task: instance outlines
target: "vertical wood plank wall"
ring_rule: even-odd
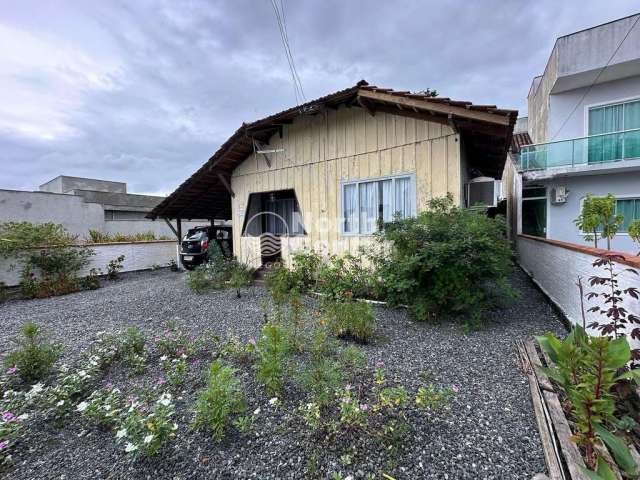
[[[305,247],[327,254],[356,253],[358,247],[371,241],[371,237],[343,236],[340,231],[341,181],[371,178],[404,173],[416,173],[416,204],[418,212],[424,210],[429,199],[451,193],[458,204],[461,198],[461,177],[460,138],[450,127],[436,123],[379,112],[374,117],[360,107],[342,108],[335,110],[328,110],[315,116],[299,117],[293,124],[284,126],[282,139],[277,133],[271,138],[270,147],[276,149],[283,148],[284,152],[270,155],[271,165],[270,169],[261,155],[251,155],[233,171],[231,184],[236,196],[232,199],[234,251],[244,261],[259,267],[259,243],[256,237],[241,237],[245,213],[250,193],[287,189],[295,189],[307,235],[303,237],[282,238],[283,258],[287,262],[288,252]]]

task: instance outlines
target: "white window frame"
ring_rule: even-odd
[[[342,236],[349,236],[353,237],[364,236],[370,236],[376,233],[360,233],[360,189],[359,184],[373,182],[379,182],[387,180],[392,180],[392,189],[393,193],[392,200],[392,211],[395,212],[395,180],[409,178],[410,198],[412,199],[410,216],[415,218],[417,201],[416,188],[416,176],[415,172],[402,173],[386,176],[365,178],[354,180],[344,180],[340,182],[340,206],[339,229]],[[344,204],[345,197],[344,192],[347,185],[356,185],[356,191],[357,212],[356,219],[356,232],[345,232],[344,227],[345,227]]]
[[[611,106],[622,105],[635,102],[640,101],[640,96],[631,96],[633,97],[628,97],[585,105],[584,108],[584,118],[583,129],[584,133],[583,137],[589,137],[589,115],[591,110],[598,108]],[[623,130],[625,129],[615,132],[610,132],[603,135],[622,133],[629,131],[638,130],[636,129]]]

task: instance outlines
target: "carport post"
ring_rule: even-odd
[[[177,243],[176,250],[177,260],[177,264],[179,269],[182,269],[181,261],[180,256],[181,243],[182,235],[182,229],[181,218],[177,217],[176,219],[177,235]]]

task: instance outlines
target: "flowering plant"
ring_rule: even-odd
[[[89,396],[87,400],[81,402],[77,405],[76,410],[84,415],[95,420],[100,424],[104,426],[110,426],[118,421],[119,416],[122,412],[122,402],[121,393],[118,388],[108,388],[96,390]]]
[[[167,323],[167,327],[162,334],[155,339],[158,349],[162,355],[165,355],[170,358],[178,358],[184,354],[191,357],[196,349],[196,342],[195,338],[190,337],[173,321]]]
[[[173,387],[177,388],[183,385],[188,368],[187,355],[183,353],[179,358],[170,359],[164,354],[160,359],[161,367],[166,377],[166,381]]]
[[[116,441],[125,441],[125,452],[135,455],[140,454],[150,456],[157,454],[164,443],[176,437],[177,424],[172,420],[175,410],[171,394],[163,393],[153,405],[148,408],[139,402],[134,396],[129,399],[129,407],[122,413],[122,420],[116,433]]]

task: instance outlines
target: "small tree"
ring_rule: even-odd
[[[640,245],[640,219],[636,219],[638,220],[634,220],[629,226],[628,229],[628,233],[630,237],[632,240]],[[636,255],[640,256],[640,250]]]
[[[595,248],[598,248],[598,234],[602,238],[607,238],[607,249],[611,249],[611,240],[617,233],[624,220],[623,216],[615,213],[616,201],[614,195],[610,193],[603,197],[595,197],[589,192],[583,202],[581,214],[574,221],[583,233],[585,240],[589,241],[593,240]]]

